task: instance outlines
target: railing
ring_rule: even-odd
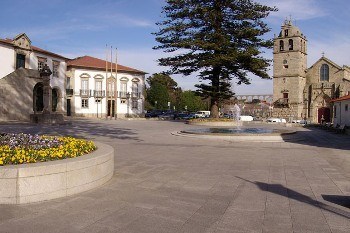
[[[116,93],[113,91],[107,91],[107,97],[110,98],[114,98]]]
[[[89,89],[80,89],[80,96],[83,97],[90,97],[91,95],[91,90]]]
[[[127,96],[127,92],[119,91],[118,93],[118,97],[121,98],[125,98],[126,100]]]
[[[66,95],[69,96],[73,96],[73,91],[74,93],[73,89],[66,89]]]
[[[105,91],[99,90],[94,90],[93,92],[93,96],[96,98],[101,98],[105,97]]]
[[[132,92],[131,95],[132,98],[141,98],[141,92]]]

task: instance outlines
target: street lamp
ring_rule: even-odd
[[[128,92],[126,93],[127,103],[127,119],[129,117],[129,113],[130,103],[130,93]]]

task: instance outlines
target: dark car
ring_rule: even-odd
[[[180,120],[187,120],[195,118],[195,114],[194,113],[182,112],[183,113],[179,113],[175,115],[175,119]]]
[[[176,113],[172,111],[167,111],[162,114],[158,115],[158,119],[165,120],[171,120],[175,119],[175,117]]]
[[[154,118],[159,116],[160,115],[164,114],[164,111],[162,110],[153,110],[151,111],[146,113],[145,116],[147,118]]]

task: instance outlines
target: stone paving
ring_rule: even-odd
[[[0,205],[0,232],[101,232],[146,233],[185,232],[216,233],[236,232],[270,232],[283,233],[294,232],[341,233],[350,232],[350,136],[337,134],[323,130],[298,128],[298,140],[285,142],[232,142],[224,140],[203,139],[174,136],[169,133],[180,130],[199,127],[176,122],[141,120],[80,120],[74,121],[71,125],[57,126],[38,126],[27,124],[14,123],[0,124],[0,131],[11,132],[43,133],[79,136],[103,142],[112,145],[116,151],[114,177],[102,187],[77,195],[45,202],[23,205]]]

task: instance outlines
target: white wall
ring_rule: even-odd
[[[100,103],[96,103],[94,97],[89,98],[89,108],[81,108],[81,98],[80,94],[81,84],[81,80],[80,76],[84,74],[88,74],[90,76],[88,85],[90,90],[95,90],[95,84],[96,76],[103,76],[102,83],[102,90],[106,92],[106,74],[104,71],[81,69],[75,69],[74,76],[74,82],[75,114],[84,114],[92,116],[97,116],[97,112],[101,118],[101,114],[106,114],[106,98],[103,98]],[[132,92],[132,79],[137,78],[139,79],[139,91],[143,94],[143,91],[145,86],[144,79],[144,75],[137,75],[126,73],[117,73],[117,90],[119,93],[121,86],[121,78],[128,78],[127,87],[127,92]],[[138,109],[136,110],[132,109],[130,100],[129,107],[129,114],[134,114],[138,115],[143,113],[144,107],[144,98],[142,94],[141,98],[143,99],[139,99]],[[117,114],[128,114],[128,103],[121,103],[122,99],[117,98]],[[108,72],[107,77],[109,77],[112,75]]]
[[[334,124],[340,124],[338,125],[346,124],[344,125],[350,126],[350,100],[342,100],[344,101],[339,101],[334,103],[334,106],[336,106],[336,117],[334,117]],[[348,105],[348,109],[349,110],[345,111],[345,107],[346,103]]]
[[[11,73],[15,70],[15,53],[13,48],[5,45],[0,44],[0,63],[1,67],[0,72],[0,79]]]

